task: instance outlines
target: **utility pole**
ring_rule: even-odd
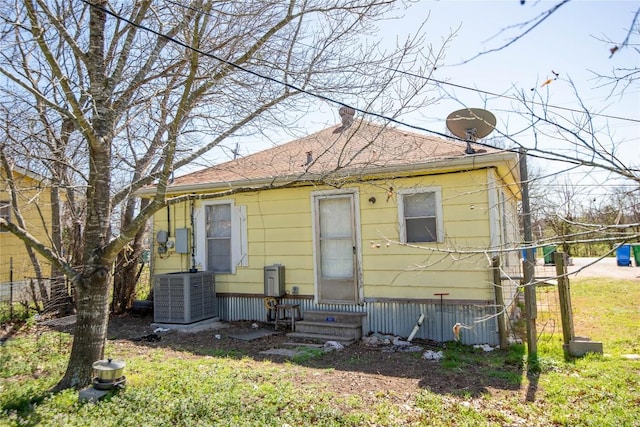
[[[537,337],[536,324],[537,312],[536,293],[534,281],[535,270],[531,224],[531,216],[529,199],[528,178],[528,174],[526,160],[526,151],[522,148],[520,148],[519,163],[522,194],[522,210],[525,252],[525,259],[523,265],[523,274],[526,324],[527,338],[528,360],[533,361],[537,360]]]

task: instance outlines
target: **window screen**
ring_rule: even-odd
[[[206,219],[207,263],[208,269],[217,272],[231,272],[232,247],[231,242],[232,235],[231,204],[218,204],[206,206]]]
[[[437,210],[435,192],[425,192],[403,195],[404,218],[407,243],[416,242],[434,242],[438,241],[437,226]]]

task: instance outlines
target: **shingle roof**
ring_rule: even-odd
[[[466,142],[428,136],[363,121],[356,121],[347,129],[343,131],[336,126],[325,129],[305,137],[250,155],[176,178],[170,187],[198,184],[234,182],[250,180],[262,180],[305,175],[321,175],[337,171],[358,173],[369,170],[390,167],[395,168],[456,158],[465,157]],[[497,152],[501,150],[482,148],[488,152]]]

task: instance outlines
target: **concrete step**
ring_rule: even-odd
[[[303,313],[304,321],[322,322],[333,323],[333,322],[342,323],[349,323],[361,325],[363,320],[367,315],[366,313],[354,312],[328,311],[324,310],[308,310]]]
[[[312,334],[325,334],[344,337],[350,339],[360,339],[362,336],[362,329],[361,325],[353,323],[328,322],[303,320],[296,322],[295,332],[298,332]]]
[[[301,339],[317,342],[321,342],[324,343],[328,341],[335,341],[340,343],[346,346],[353,344],[356,340],[347,338],[347,337],[328,334],[318,334],[298,332],[292,332],[285,335],[290,338]]]

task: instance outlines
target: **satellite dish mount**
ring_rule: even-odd
[[[473,154],[477,152],[471,145],[471,143],[488,135],[494,130],[496,123],[496,118],[492,113],[484,109],[472,108],[468,108],[453,112],[447,117],[446,121],[447,127],[451,133],[461,139],[464,139],[467,143],[465,154]]]

